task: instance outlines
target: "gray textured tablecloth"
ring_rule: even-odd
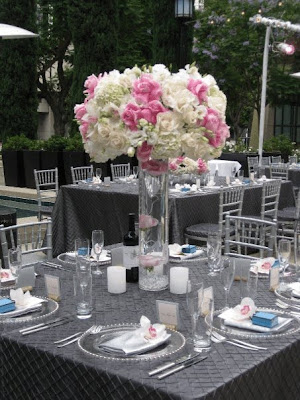
[[[111,184],[111,187],[80,185],[69,185],[61,187],[54,208],[52,216],[53,224],[53,255],[56,256],[64,252],[73,250],[75,238],[90,238],[93,229],[104,229],[105,245],[122,242],[124,233],[128,230],[128,220],[127,215],[132,212],[138,214],[138,186],[131,184]],[[169,195],[169,242],[183,244],[184,240],[184,229],[188,226],[202,222],[217,222],[219,200],[218,191],[205,193]],[[260,215],[261,185],[247,186],[245,191],[243,207],[243,215]],[[284,182],[281,189],[279,209],[294,205],[293,191],[291,182]]]
[[[37,267],[40,274],[34,294],[44,295],[43,273],[59,275],[62,283],[62,298],[57,315],[72,315],[73,319],[67,324],[23,337],[18,332],[17,327],[24,327],[25,323],[16,325],[1,324],[2,332],[0,338],[0,398],[4,400],[84,400],[88,399],[127,400],[135,399],[152,400],[164,399],[181,400],[197,399],[208,400],[256,400],[260,399],[273,400],[295,400],[299,398],[300,384],[300,334],[264,339],[252,339],[252,343],[266,347],[268,351],[251,351],[235,347],[225,343],[214,344],[207,360],[160,381],[154,377],[148,377],[148,371],[185,353],[186,349],[176,355],[153,361],[111,361],[93,357],[85,354],[74,344],[58,349],[52,342],[77,332],[86,330],[93,324],[138,323],[141,315],[145,315],[153,322],[157,321],[155,303],[156,299],[178,302],[181,320],[181,331],[186,337],[191,327],[184,295],[173,295],[167,290],[160,292],[147,292],[139,290],[137,284],[127,284],[127,292],[121,295],[112,295],[107,292],[105,267],[103,277],[93,277],[94,308],[92,318],[84,321],[74,317],[74,302],[71,272],[59,271],[48,268]],[[215,296],[215,309],[221,309],[224,304],[224,296],[219,277],[208,278],[206,262],[187,262],[190,269],[190,277],[204,281],[206,285],[213,285]],[[261,279],[258,283],[258,292],[256,304],[262,306],[273,306],[275,302],[275,294],[268,291],[268,279]],[[235,305],[239,300],[239,282],[234,282],[230,294],[230,304]]]
[[[298,187],[300,187],[300,169],[298,168],[290,168],[288,172],[288,179],[292,182],[293,186]],[[270,177],[270,167],[265,167],[266,176],[269,177]]]

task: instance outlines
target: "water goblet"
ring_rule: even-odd
[[[282,274],[283,281],[286,275],[286,270],[289,264],[289,260],[291,252],[291,244],[290,240],[285,239],[281,239],[278,243],[278,257],[280,265],[283,269]],[[284,282],[282,282],[281,287],[284,286]]]
[[[211,234],[208,236],[207,243],[207,251],[208,263],[209,269],[210,271],[208,275],[211,276],[217,276],[220,271],[222,266],[221,247],[221,236],[217,234]]]
[[[77,238],[76,240],[75,238],[75,251],[76,259],[81,258],[88,258],[90,255],[90,244],[88,239]]]
[[[9,267],[13,276],[17,278],[18,278],[19,273],[22,266],[22,251],[20,246],[17,246],[8,250],[8,255]]]
[[[230,258],[225,258],[223,261],[223,269],[221,272],[221,278],[223,286],[225,293],[225,307],[227,310],[228,306],[228,299],[229,293],[235,274],[235,260],[234,260]]]
[[[102,273],[99,263],[100,255],[101,255],[104,243],[104,232],[101,230],[95,230],[93,231],[92,232],[92,245],[93,251],[96,256],[96,268],[93,272],[93,274],[97,275],[101,275]]]

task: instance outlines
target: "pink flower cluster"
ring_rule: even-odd
[[[137,150],[137,157],[138,159],[141,163],[141,168],[148,171],[151,175],[156,176],[158,176],[164,173],[167,173],[168,169],[168,163],[162,160],[159,160],[151,159],[151,154],[153,147],[154,146],[148,145],[146,141],[142,143],[142,144]]]
[[[193,160],[187,157],[181,156],[174,159],[172,159],[169,163],[169,170],[174,173],[193,173],[202,174],[207,172],[208,170],[207,163],[206,165],[205,161],[200,158],[196,161]]]
[[[208,108],[207,112],[203,120],[200,124],[201,126],[206,128],[205,136],[208,138],[210,145],[214,147],[218,147],[223,144],[225,139],[230,136],[229,129],[225,122],[224,123],[215,109]]]

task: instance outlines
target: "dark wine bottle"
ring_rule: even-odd
[[[126,269],[126,282],[138,282],[139,272],[139,266],[138,268],[139,262],[138,258],[139,250],[139,239],[135,232],[135,214],[131,213],[128,217],[129,217],[129,221],[128,232],[124,235],[123,242],[123,265]]]

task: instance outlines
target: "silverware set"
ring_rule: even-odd
[[[282,309],[288,310],[289,313],[297,317],[300,317],[300,306],[293,305],[286,303],[283,301],[279,299],[277,299],[275,305],[276,303],[276,306]],[[291,308],[298,311],[293,311],[289,310]]]
[[[19,331],[23,337],[24,336],[34,333],[57,326],[62,325],[66,323],[70,322],[70,318],[66,317],[60,317],[46,322],[45,322],[32,326],[25,328],[19,330]]]
[[[69,345],[78,341],[84,332],[80,331],[72,335],[56,341],[52,343],[57,344],[57,348],[65,347],[65,346]],[[100,332],[102,330],[103,326],[101,325],[93,325],[93,326],[89,328],[86,332],[86,333],[91,334],[96,334]]]
[[[71,270],[67,269],[60,265],[49,261],[43,261],[41,264],[47,267],[53,268],[56,269],[65,271],[69,272],[73,272]]]

